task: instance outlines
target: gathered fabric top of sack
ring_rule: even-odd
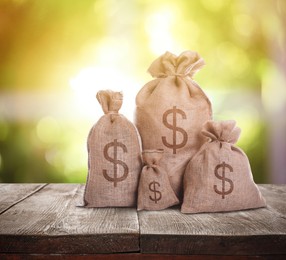
[[[177,56],[169,52],[167,52],[154,61],[149,68],[148,71],[153,77],[159,78],[171,76],[186,77],[192,78],[194,74],[204,66],[205,64],[204,60],[199,56],[197,52],[190,51],[186,51]]]
[[[225,121],[207,121],[204,125],[202,130],[202,134],[209,138],[209,142],[217,141],[223,143],[235,144],[238,140],[240,136],[241,132],[240,128],[236,126],[236,122],[233,120],[227,120]]]
[[[116,92],[109,90],[102,90],[97,93],[96,97],[101,106],[104,113],[105,114],[117,114],[121,107],[123,102],[123,94],[120,92]]]

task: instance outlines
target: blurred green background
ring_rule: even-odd
[[[135,95],[144,84],[152,79],[146,71],[153,60],[166,51],[179,55],[183,50],[195,50],[203,57],[207,65],[195,75],[195,79],[213,102],[214,120],[235,119],[243,131],[238,144],[248,155],[252,168],[254,179],[257,183],[286,183],[286,20],[286,0],[203,0],[199,1],[169,0],[86,0],[82,1],[58,0],[0,0],[0,182],[85,182],[87,173],[87,161],[86,140],[90,128],[103,113],[95,98],[96,92],[101,89],[123,90],[124,102],[121,112],[132,120],[135,107]]]

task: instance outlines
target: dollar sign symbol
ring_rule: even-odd
[[[173,149],[173,154],[176,154],[176,150],[185,146],[187,142],[188,136],[185,130],[179,127],[177,127],[177,114],[180,114],[184,120],[185,118],[186,120],[186,114],[181,109],[177,109],[176,106],[173,106],[173,108],[166,111],[163,115],[163,123],[165,126],[173,131],[173,142],[172,144],[168,143],[165,136],[162,137],[162,141],[165,146]],[[177,131],[181,133],[183,135],[183,139],[181,143],[177,144]],[[173,120],[171,125],[168,121],[167,118],[169,114],[172,114],[172,118]]]
[[[150,200],[154,201],[157,204],[158,201],[161,200],[162,196],[162,193],[156,189],[156,185],[158,185],[159,188],[160,186],[160,184],[158,182],[154,181],[150,183],[149,186],[149,190],[153,192],[154,192],[154,198],[151,196],[149,196]],[[158,193],[158,198],[157,196]]]
[[[229,169],[230,172],[233,172],[233,168],[229,165],[224,162],[222,164],[218,164],[215,168],[214,172],[216,177],[222,181],[222,187],[221,192],[219,189],[218,191],[217,185],[214,185],[214,190],[217,194],[222,195],[222,199],[224,199],[226,194],[227,195],[229,194],[233,191],[234,185],[231,179],[225,178],[225,170],[226,168]],[[225,182],[228,182],[230,186],[228,190],[226,190],[225,186]],[[221,167],[222,169],[222,176],[219,175],[218,171]]]
[[[107,170],[105,168],[103,171],[103,175],[105,179],[109,181],[114,183],[114,187],[117,187],[117,183],[122,181],[126,179],[128,175],[129,171],[128,167],[123,161],[119,160],[117,160],[117,153],[118,149],[116,148],[120,147],[123,151],[125,153],[127,153],[127,147],[122,143],[117,141],[117,139],[114,139],[114,141],[109,143],[105,145],[104,150],[104,155],[105,159],[113,163],[114,165],[113,177],[111,177],[107,174]],[[124,174],[120,177],[118,177],[118,169],[117,165],[121,165],[122,166],[124,170]],[[108,153],[109,148],[110,148],[113,147],[113,157],[110,157]]]

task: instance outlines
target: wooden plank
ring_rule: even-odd
[[[285,189],[286,191],[286,185],[284,184],[280,185],[268,184],[260,184],[259,187],[262,194],[267,200],[268,208],[271,208],[271,211],[275,211],[285,217],[286,215],[286,194]]]
[[[242,255],[286,254],[286,222],[285,209],[286,185],[280,186],[276,188],[272,185],[263,185],[262,190],[268,204],[267,208],[225,213],[199,214],[182,214],[179,207],[172,208],[162,211],[145,211],[139,212],[140,238],[141,253],[189,254]]]
[[[119,254],[96,254],[90,255],[84,254],[78,255],[64,254],[66,255],[60,254],[56,254],[58,255],[53,254],[49,255],[37,254],[28,254],[30,255],[22,254],[0,254],[0,259],[3,260],[20,260],[25,259],[34,260],[32,259],[39,260],[51,259],[55,260],[59,259],[60,260],[66,260],[70,259],[75,260],[94,260],[92,259],[101,260],[161,260],[240,260],[247,259],[252,260],[250,259],[257,260],[268,260],[273,258],[266,256],[224,256],[218,255],[220,256],[204,255],[171,255],[161,254],[163,255],[155,254],[126,253],[124,254],[119,253]],[[286,256],[276,256],[272,259],[279,260],[284,260]]]
[[[121,208],[105,208],[97,209],[77,207],[83,195],[84,186],[79,184],[50,184],[32,196],[11,208],[0,216],[0,252],[4,253],[32,253],[45,254],[49,253],[78,254],[110,253],[125,252],[134,252],[139,251],[139,228],[137,214],[135,209]]]
[[[4,212],[8,209],[22,200],[30,196],[39,190],[47,184],[28,184],[30,185],[22,184],[0,184],[0,214]]]

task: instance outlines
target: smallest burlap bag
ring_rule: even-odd
[[[188,164],[184,176],[184,198],[181,210],[182,213],[217,212],[232,211],[254,208],[265,207],[266,203],[254,181],[248,159],[245,153],[239,148],[234,145],[238,140],[241,130],[236,125],[235,121],[230,120],[220,122],[208,121],[204,124],[202,134],[209,138],[209,142],[205,143],[201,148],[194,156]]]
[[[170,207],[179,203],[179,201],[171,187],[169,179],[168,174],[165,169],[164,169],[158,165],[163,155],[163,150],[144,150],[142,154],[144,166],[143,166],[139,183],[138,194],[138,203],[137,207],[138,211],[143,210],[161,210]]]

